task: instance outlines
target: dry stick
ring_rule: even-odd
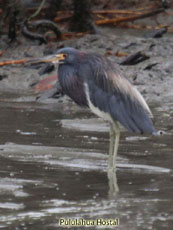
[[[43,7],[46,2],[46,0],[42,0],[41,4],[40,5],[34,14],[29,17],[28,21],[35,17],[39,14]]]
[[[94,14],[137,14],[141,15],[143,13],[138,11],[134,10],[136,11],[132,10],[96,10],[91,12]]]
[[[137,15],[126,17],[115,18],[102,20],[97,20],[96,23],[98,25],[110,24],[119,23],[127,21],[133,21],[139,19],[141,19],[147,17],[152,16],[159,13],[164,12],[164,10],[162,7],[161,9],[153,10],[152,12],[148,12],[141,15]]]
[[[27,26],[28,25],[23,24],[25,25],[22,25],[21,30],[24,36],[28,37],[29,38],[34,40],[38,40],[42,43],[47,43],[47,41],[44,35],[34,32],[30,31]]]
[[[94,14],[133,14],[140,15],[144,12],[138,12],[136,9],[135,11],[129,10],[96,10],[91,12]],[[62,16],[58,16],[54,18],[54,20],[56,23],[69,20],[73,15],[73,11],[66,11],[64,12],[70,14],[68,15]],[[62,11],[57,12],[60,14],[61,14],[65,13]],[[146,10],[148,10],[147,8]]]
[[[159,7],[154,3],[145,7],[141,7],[136,9],[136,11],[143,11],[153,9],[155,9]]]
[[[104,14],[97,14],[96,16],[99,18],[104,19],[108,19],[104,16],[102,15]]]
[[[72,17],[72,15],[66,15],[68,16],[56,17],[54,18],[54,22],[58,23],[59,22],[66,21]]]
[[[167,28],[168,30],[168,32],[171,27],[167,24],[161,24],[158,26],[144,25],[143,23],[142,25],[138,24],[130,24],[127,22],[128,23],[123,22],[125,23],[121,24],[121,27],[133,29],[138,29],[138,30],[142,29],[153,30],[159,30],[163,28]]]
[[[20,59],[18,60],[9,60],[0,62],[0,66],[8,65],[15,64],[22,64],[27,62],[28,61],[30,60],[28,59]]]
[[[110,9],[106,10],[95,10],[91,12],[94,14],[141,14],[145,11],[148,11],[153,8],[153,9],[156,8],[154,5],[152,5],[147,7],[141,8],[139,8],[135,10],[121,10],[117,9],[109,10]],[[71,14],[67,16],[68,17],[69,16],[69,17],[73,15],[73,11],[71,10],[67,11],[59,11],[58,10],[57,15],[66,13]],[[65,16],[63,16],[65,17],[67,17]]]
[[[85,36],[84,35],[88,34],[88,32],[77,32],[79,33],[72,32],[68,32],[63,34],[62,35],[62,40],[66,40],[72,38]]]
[[[94,14],[126,14],[126,15],[128,14],[143,15],[145,11],[149,11],[148,10],[153,8],[154,10],[154,6],[153,5],[143,8],[139,8],[135,10],[116,10],[118,9],[110,10],[95,10],[91,12]],[[60,22],[69,20],[72,16],[73,15],[73,11],[58,11],[58,15],[61,14],[59,15],[63,14],[62,15],[65,13],[69,15],[62,16],[58,16],[54,18],[55,23],[56,22]],[[109,20],[111,19],[106,19]]]
[[[67,33],[63,33],[61,36],[61,40],[67,40],[75,38],[78,38],[83,36],[87,34],[89,34],[89,32],[78,32],[80,33],[72,32],[65,32]],[[56,36],[52,36],[52,39],[55,40],[58,38]]]
[[[145,55],[146,54],[141,51],[139,51],[137,52],[132,54],[128,56],[119,64],[122,65],[134,65],[139,63],[145,60],[149,59],[149,56]]]
[[[61,32],[58,27],[55,23],[49,20],[43,19],[41,20],[37,20],[33,22],[31,22],[31,24],[32,26],[37,28],[41,27],[48,28],[53,31],[56,35],[57,38],[61,38]]]

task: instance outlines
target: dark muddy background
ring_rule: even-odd
[[[109,141],[108,133],[109,127],[105,122],[97,118],[87,110],[81,109],[66,97],[55,99],[48,99],[39,102],[35,100],[37,93],[32,85],[48,76],[56,74],[56,71],[40,76],[37,69],[32,69],[24,65],[19,66],[13,65],[0,67],[0,176],[0,229],[28,229],[49,230],[62,229],[58,224],[59,218],[88,219],[106,218],[111,219],[119,218],[120,224],[116,229],[122,230],[126,229],[135,230],[142,229],[163,230],[172,230],[173,218],[173,200],[172,196],[173,182],[173,74],[173,38],[172,33],[165,34],[160,38],[152,38],[151,31],[126,29],[114,27],[97,27],[97,34],[88,34],[80,38],[40,45],[35,41],[26,39],[22,35],[18,35],[18,40],[10,44],[7,43],[7,34],[2,34],[0,42],[0,49],[5,50],[0,60],[15,59],[23,58],[27,55],[35,57],[43,56],[46,50],[55,49],[61,46],[70,46],[84,50],[97,52],[104,55],[109,53],[108,58],[119,64],[125,57],[118,57],[114,54],[119,51],[130,54],[143,50],[150,58],[136,65],[120,67],[130,79],[132,83],[136,85],[147,101],[154,115],[154,122],[157,129],[165,132],[163,136],[156,137],[132,134],[123,129],[118,154],[117,173],[108,177],[107,172],[108,147]],[[172,17],[166,17],[166,22],[164,14],[157,16],[160,22],[171,23]],[[153,18],[147,18],[136,22],[140,23],[154,24]],[[100,229],[95,226],[87,229]],[[101,229],[109,229],[108,225]]]

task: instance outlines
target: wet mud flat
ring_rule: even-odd
[[[54,100],[46,104],[34,102],[29,94],[27,103],[24,97],[21,101],[21,95],[1,95],[0,110],[0,130],[1,134],[0,145],[0,229],[41,229],[109,229],[109,226],[75,227],[59,226],[59,218],[65,218],[91,220],[100,218],[107,219],[119,219],[119,226],[111,229],[155,229],[159,230],[164,229],[171,230],[173,221],[173,200],[172,196],[173,164],[173,117],[172,104],[166,104],[161,107],[153,106],[152,110],[154,114],[156,128],[164,130],[166,134],[160,137],[156,137],[135,135],[122,130],[120,146],[118,156],[118,164],[117,173],[111,176],[107,174],[108,142],[108,125],[103,121],[97,118],[88,111],[81,109],[72,103],[59,103]]]

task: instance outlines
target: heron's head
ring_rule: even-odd
[[[63,48],[58,50],[55,54],[47,56],[40,58],[32,59],[31,62],[38,63],[52,63],[57,64],[55,63],[64,64],[76,64],[80,60],[81,52],[78,50],[74,48],[69,47],[67,48]]]

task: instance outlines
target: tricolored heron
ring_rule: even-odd
[[[46,62],[59,63],[58,74],[59,78],[59,82],[62,88],[63,93],[69,96],[74,102],[83,107],[89,107],[93,113],[110,122],[110,135],[109,158],[109,169],[116,169],[116,160],[120,135],[120,131],[119,124],[123,125],[129,131],[143,134],[144,133],[149,133],[154,135],[158,135],[150,118],[151,112],[143,97],[140,93],[118,69],[117,66],[105,57],[95,53],[91,53],[83,52],[73,48],[63,48],[58,50],[56,54],[35,60],[37,62]]]

